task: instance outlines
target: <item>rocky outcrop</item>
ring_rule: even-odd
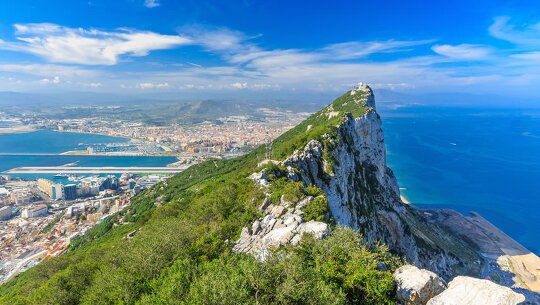
[[[397,291],[396,295],[398,303],[404,305],[459,305],[463,304],[472,305],[504,305],[527,304],[538,304],[533,299],[529,300],[522,294],[516,292],[509,288],[499,285],[488,280],[483,280],[465,276],[458,276],[451,281],[447,288],[444,282],[434,273],[424,269],[418,269],[416,266],[406,265],[395,271],[394,276],[397,286]]]
[[[314,185],[323,191],[327,199],[332,218],[337,225],[350,227],[362,233],[366,242],[374,244],[380,240],[403,257],[410,263],[435,272],[445,279],[449,279],[458,274],[478,272],[480,268],[479,257],[470,247],[442,228],[430,223],[415,209],[402,203],[397,180],[386,163],[386,151],[380,117],[377,113],[373,93],[367,85],[361,85],[345,94],[320,112],[314,115],[314,121],[320,124],[326,120],[340,123],[326,130],[336,130],[330,134],[324,134],[314,137],[301,149],[295,151],[283,161],[266,160],[287,169],[286,179],[303,182],[305,186]],[[278,205],[266,207],[262,210],[264,217],[253,224],[253,228],[244,228],[241,236],[234,249],[239,251],[260,255],[270,248],[298,242],[301,232],[307,228],[321,236],[327,228],[324,223],[304,224],[301,209],[283,202]],[[269,181],[263,171],[249,176],[255,182],[268,190]],[[353,117],[350,111],[356,112],[357,117]]]
[[[300,241],[303,234],[311,234],[317,239],[324,238],[329,231],[329,227],[327,223],[310,220],[312,221],[305,222],[303,209],[313,200],[313,197],[309,196],[297,202],[288,202],[282,197],[279,204],[276,205],[270,204],[268,197],[265,199],[259,208],[264,216],[253,223],[251,228],[244,227],[242,231],[239,239],[232,249],[237,252],[243,252],[252,254],[264,260],[270,250],[286,245],[295,245]],[[251,178],[257,179],[260,175],[256,175]]]
[[[432,272],[424,269],[420,269],[411,265],[404,265],[394,272],[394,277],[396,281],[397,289],[396,296],[399,304],[408,305],[425,305],[430,299],[444,291],[446,288],[444,281],[439,278],[439,276]]]
[[[525,301],[525,297],[521,294],[516,293],[509,288],[496,284],[491,281],[462,276],[458,276],[449,283],[448,289],[432,299],[426,304],[431,305],[453,305],[457,304],[480,305],[514,305],[519,304]]]
[[[370,88],[364,85],[351,90],[350,95],[359,95],[363,100],[359,101],[367,111],[362,116],[355,118],[351,114],[346,114],[342,123],[338,127],[335,135],[324,135],[322,140],[312,140],[301,150],[297,150],[282,163],[286,166],[297,169],[299,179],[307,185],[315,185],[323,190],[328,200],[331,212],[336,224],[351,227],[361,232],[368,243],[382,241],[413,264],[436,272],[447,279],[467,270],[475,273],[479,267],[472,262],[479,259],[475,252],[443,229],[428,223],[415,209],[402,203],[397,180],[386,163],[386,152],[380,116],[376,113],[374,98]]]

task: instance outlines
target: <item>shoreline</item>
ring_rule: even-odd
[[[428,221],[436,223],[448,229],[456,236],[467,236],[467,241],[475,244],[477,248],[476,253],[485,260],[480,277],[496,281],[505,286],[518,289],[525,289],[536,293],[540,293],[540,257],[512,238],[503,231],[476,212],[471,211],[468,215],[464,215],[452,209],[440,208],[421,208],[414,206],[406,196],[400,193],[400,198],[403,203],[413,207],[422,214]]]
[[[13,134],[30,133],[38,130],[32,128],[32,127],[25,125],[21,125],[23,126],[12,127],[4,128],[0,128],[0,135],[9,134]]]
[[[402,194],[400,194],[400,198],[403,203],[409,205],[411,205],[411,202]]]
[[[493,224],[476,212],[471,212],[466,216],[452,209],[434,208],[417,208],[424,216],[429,221],[444,227],[457,236],[467,236],[467,242],[472,242],[477,248],[476,252],[484,261],[480,277],[492,280],[502,285],[518,289],[526,289],[536,293],[540,292],[540,257],[513,239]]]

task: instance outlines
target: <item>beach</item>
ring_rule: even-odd
[[[473,243],[478,249],[478,253],[484,260],[481,277],[492,280],[506,286],[517,288],[525,288],[535,292],[540,292],[540,258],[535,254],[513,239],[477,213],[472,212],[467,217],[455,211],[447,209],[421,209],[428,220],[437,223],[453,232],[457,235],[467,239],[467,243]]]
[[[400,196],[401,201],[405,204],[410,205],[411,203],[402,193]]]

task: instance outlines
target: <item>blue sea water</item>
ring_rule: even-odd
[[[100,135],[49,131],[35,131],[37,132],[14,134],[0,134],[0,172],[8,170],[16,167],[27,166],[59,166],[71,163],[76,163],[76,166],[88,167],[97,166],[111,166],[126,167],[130,166],[145,167],[154,167],[165,166],[176,161],[176,158],[172,156],[106,156],[84,155],[54,155],[67,151],[81,149],[85,149],[89,144],[122,143],[129,141],[130,139]],[[49,177],[54,175],[17,174],[17,176],[22,178],[33,179],[39,177]],[[26,154],[39,154],[37,155],[24,155]]]
[[[407,107],[392,110],[380,108],[388,153],[388,162],[398,179],[403,194],[415,205],[421,207],[440,207],[451,208],[463,213],[476,211],[516,240],[535,253],[540,254],[540,109],[491,109]]]
[[[28,133],[0,134],[0,154],[5,153],[61,153],[72,150],[81,150],[92,144],[111,143],[124,143],[130,141],[127,138],[115,137],[93,134],[87,134],[68,132],[59,132],[47,130],[42,130]]]

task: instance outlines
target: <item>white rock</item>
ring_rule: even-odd
[[[261,186],[266,187],[269,185],[266,175],[264,171],[260,171],[262,172],[257,172],[250,175],[249,178],[260,184]]]
[[[405,265],[395,271],[394,275],[397,285],[397,299],[400,304],[413,305],[424,305],[433,297],[444,291],[446,287],[443,281],[434,273],[424,269],[420,269],[412,265]]]
[[[477,305],[511,305],[518,304],[526,300],[524,296],[513,291],[509,288],[496,284],[488,280],[477,279],[463,276],[458,276],[448,284],[448,289],[432,299],[426,304],[431,305],[454,305],[458,304]]]
[[[261,228],[260,227],[260,220],[259,222],[258,220],[254,222],[252,226],[252,234],[255,235],[259,233]]]
[[[279,206],[275,206],[270,212],[270,214],[277,218],[284,214],[286,208],[280,205]]]
[[[287,245],[294,235],[294,231],[295,227],[291,226],[289,227],[285,227],[273,230],[266,235],[262,239],[262,243],[264,246],[264,248],[277,247],[284,246],[282,245]]]
[[[263,211],[264,210],[270,205],[270,199],[267,197],[266,197],[261,204],[259,208],[259,210]]]
[[[297,231],[299,235],[302,235],[306,233],[311,234],[317,239],[325,238],[329,231],[329,227],[327,223],[310,220],[309,222],[300,224],[298,227]]]

